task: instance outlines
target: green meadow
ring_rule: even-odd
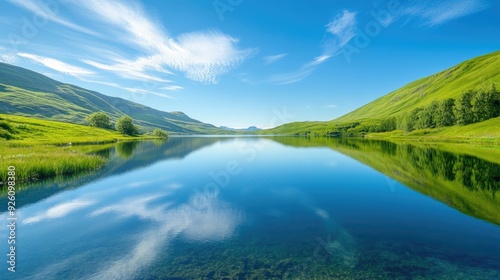
[[[3,185],[6,180],[9,166],[14,166],[16,170],[16,182],[27,182],[67,175],[94,171],[105,165],[105,159],[92,153],[102,149],[103,145],[96,145],[124,141],[128,141],[155,138],[147,136],[125,136],[115,131],[80,125],[10,115],[0,114],[0,181]]]

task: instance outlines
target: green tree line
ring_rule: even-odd
[[[432,128],[459,125],[466,125],[483,121],[500,116],[500,94],[493,85],[490,91],[475,91],[471,90],[464,93],[456,100],[452,98],[446,99],[439,101],[433,101],[429,106],[421,108],[416,108],[409,112],[402,115],[397,118],[396,127],[392,130],[397,129],[409,132],[420,129]]]

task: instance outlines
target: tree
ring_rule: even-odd
[[[423,111],[421,113],[421,119],[420,121],[422,128],[432,128],[436,127],[436,124],[435,117],[437,113],[438,109],[438,103],[437,101],[433,101],[429,106],[425,107]]]
[[[476,94],[476,92],[469,90],[469,91],[462,94],[461,95],[457,101],[454,112],[457,123],[457,124],[461,125],[465,125],[473,123],[474,119],[474,115],[472,109],[472,100]]]
[[[110,122],[110,118],[103,112],[96,112],[89,115],[85,118],[88,124],[93,127],[105,128],[107,129],[111,127]]]
[[[155,130],[154,128],[153,134],[154,136],[162,138],[166,138],[168,137],[167,133],[164,130],[157,128]]]
[[[439,102],[437,112],[435,118],[437,127],[451,126],[455,124],[455,117],[453,112],[455,104],[455,100],[451,98],[443,100]]]
[[[474,96],[473,101],[473,106],[474,122],[480,122],[494,117],[495,113],[494,100],[492,92],[479,92]]]
[[[393,118],[389,118],[382,121],[381,126],[381,131],[384,132],[391,131],[395,130],[397,126],[396,123],[396,118],[392,117]]]
[[[417,130],[426,128],[426,124],[427,118],[425,118],[424,113],[424,109],[422,108],[415,108],[410,114],[409,118],[413,124],[414,131],[415,130]]]
[[[491,93],[492,97],[493,107],[494,112],[493,117],[499,117],[500,115],[500,91],[497,91],[495,84],[492,84]]]
[[[117,131],[125,135],[133,135],[137,133],[137,128],[133,125],[132,120],[130,117],[126,116],[122,116],[122,117],[118,119],[115,126]]]

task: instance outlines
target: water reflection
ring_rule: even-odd
[[[140,220],[154,222],[146,231],[139,233],[141,237],[135,246],[122,256],[117,256],[98,267],[93,279],[132,279],[140,269],[154,262],[159,253],[165,253],[163,248],[168,248],[168,243],[178,235],[182,235],[190,240],[207,242],[224,240],[231,237],[237,227],[243,220],[243,214],[238,210],[233,209],[228,203],[221,201],[217,197],[211,198],[211,208],[202,210],[186,203],[173,207],[173,203],[162,199],[169,196],[169,192],[161,194],[127,198],[115,204],[94,210],[89,216],[95,217],[112,213],[107,219],[117,218],[122,219],[139,218]]]
[[[314,277],[321,279],[425,278],[434,279],[457,274],[484,279],[500,277],[500,227],[468,217],[429,197],[433,197],[469,215],[495,222],[498,216],[497,175],[498,165],[482,158],[429,147],[378,141],[320,138],[316,139],[279,137],[270,139],[192,138],[172,138],[164,142],[139,142],[131,149],[129,157],[123,157],[116,146],[108,148],[109,163],[99,173],[99,177],[87,177],[86,181],[67,182],[67,187],[48,186],[21,193],[18,199],[26,203],[19,207],[20,235],[19,259],[22,266],[14,279],[307,279]],[[241,170],[228,177],[218,176],[227,170],[227,162],[236,162]],[[386,178],[368,165],[421,193],[415,192],[398,183],[387,181],[392,188],[387,188]],[[6,228],[0,229],[0,235],[5,235]],[[485,171],[481,174],[468,168]],[[210,183],[219,185],[207,189]]]
[[[116,144],[115,148],[119,156],[120,156],[125,159],[127,159],[131,157],[135,149],[138,147],[139,143],[138,141],[128,141],[126,142],[120,142]]]
[[[494,162],[475,156],[458,152],[453,153],[448,150],[462,151],[459,145],[456,149],[453,144],[447,144],[448,151],[427,145],[416,145],[407,143],[399,144],[386,141],[342,138],[316,138],[294,137],[273,137],[272,140],[289,146],[300,147],[328,147],[347,155],[371,167],[420,192],[433,197],[469,215],[495,223],[500,225],[500,201],[496,194],[500,189],[500,162]],[[480,146],[474,150],[479,156],[490,151]]]

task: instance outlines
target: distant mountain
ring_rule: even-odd
[[[16,66],[0,63],[0,113],[20,115],[80,124],[86,124],[84,117],[93,112],[103,111],[108,114],[113,121],[124,115],[130,116],[142,131],[150,131],[157,127],[172,133],[187,134],[212,134],[227,133],[227,131],[191,118],[182,112],[166,112],[158,110],[120,98],[108,96],[100,93],[57,81],[35,72]]]
[[[321,122],[301,122],[289,123],[272,129],[261,131],[262,134],[289,134],[312,135],[341,135],[347,133],[360,134],[368,132],[368,128],[380,126],[383,121],[393,117],[399,117],[411,113],[413,109],[429,106],[432,102],[452,98],[457,100],[461,94],[470,90],[490,90],[493,84],[500,87],[500,50],[489,54],[471,59],[443,71],[410,83],[359,108],[345,115],[331,121]],[[500,119],[495,122],[500,123]]]
[[[256,132],[261,130],[262,129],[255,127],[257,126],[251,126],[247,128],[241,129],[237,129],[224,126],[220,126],[219,128],[228,131],[245,132]]]

